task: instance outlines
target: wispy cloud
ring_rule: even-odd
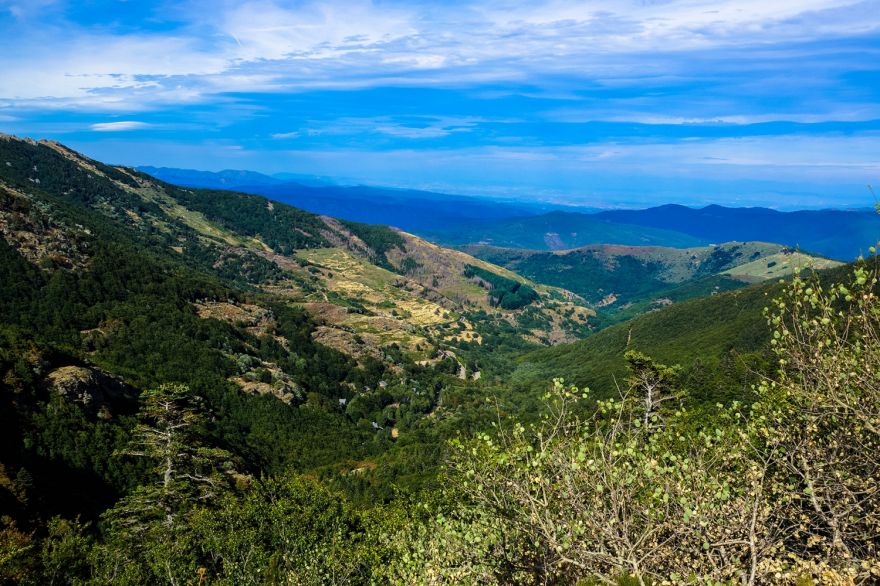
[[[367,135],[385,135],[391,137],[409,139],[425,139],[446,137],[456,133],[464,133],[472,131],[476,126],[489,120],[478,117],[445,117],[425,115],[398,117],[387,116],[367,117],[344,117],[322,122],[314,122],[301,131],[293,133],[273,134],[273,138],[287,138],[291,135],[323,136],[330,135],[340,136]]]
[[[100,29],[66,21],[20,24],[14,43],[6,42],[14,58],[0,81],[0,96],[14,100],[57,99],[101,104],[121,99],[132,105],[153,100],[205,99],[224,91],[295,91],[307,88],[367,87],[382,84],[464,84],[491,80],[523,81],[538,75],[567,75],[582,79],[613,79],[672,72],[683,64],[682,57],[665,62],[654,54],[691,52],[697,60],[711,59],[711,51],[754,46],[771,53],[784,44],[872,34],[880,30],[880,14],[875,1],[803,0],[797,3],[738,0],[635,3],[601,0],[531,3],[495,1],[440,4],[379,4],[367,1],[289,2],[185,2],[172,13],[181,24],[134,32]]]
[[[653,113],[634,110],[629,112],[614,111],[607,108],[585,109],[561,109],[543,114],[546,119],[569,123],[607,122],[665,126],[671,125],[750,125],[777,122],[788,122],[800,124],[817,124],[827,122],[866,122],[880,119],[880,107],[872,104],[852,104],[844,109],[821,112],[778,112],[731,114],[723,114],[715,116],[676,115],[675,113]],[[716,110],[725,110],[730,106],[722,106]]]
[[[150,127],[152,125],[139,121],[117,121],[113,122],[96,123],[91,125],[90,129],[96,132],[121,132],[145,129]]]
[[[447,185],[456,190],[502,189],[505,183],[538,193],[543,182],[574,194],[580,186],[615,197],[623,187],[606,177],[679,179],[682,192],[696,198],[706,192],[703,181],[767,180],[772,174],[803,185],[820,178],[869,180],[880,157],[880,7],[877,0],[801,0],[793,2],[758,0],[464,0],[446,3],[396,0],[186,0],[179,2],[141,3],[95,0],[86,8],[61,0],[0,0],[0,108],[3,131],[48,133],[77,142],[98,156],[104,147],[118,162],[127,148],[131,162],[150,163],[144,152],[160,158],[173,149],[150,150],[171,135],[191,149],[189,166],[206,167],[226,157],[260,170],[338,173],[384,184],[407,180],[412,186]],[[137,131],[122,147],[123,131]]]

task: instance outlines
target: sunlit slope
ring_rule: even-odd
[[[756,373],[764,371],[769,362],[768,344],[770,332],[762,313],[772,297],[780,292],[782,284],[775,282],[750,286],[737,290],[683,302],[641,315],[603,330],[583,341],[535,351],[522,357],[512,379],[518,384],[534,384],[553,376],[563,377],[572,383],[589,386],[602,396],[612,396],[625,386],[624,382],[627,372],[623,355],[629,349],[646,353],[665,363],[683,365],[690,388],[697,389],[703,399],[712,400],[747,398]],[[843,281],[851,269],[846,265],[819,273],[824,281]]]
[[[33,142],[5,136],[0,143],[6,161],[0,179],[7,192],[22,200],[45,202],[57,197],[60,205],[76,204],[143,238],[146,251],[176,258],[192,267],[206,270],[247,289],[281,297],[286,303],[302,306],[323,323],[316,335],[322,342],[358,357],[381,354],[382,345],[396,344],[424,358],[442,346],[464,340],[479,343],[483,326],[493,329],[501,322],[518,326],[522,337],[532,343],[556,343],[584,336],[591,311],[582,298],[554,287],[539,286],[508,270],[386,227],[346,222],[304,211],[258,196],[226,191],[178,188],[133,170],[103,165],[52,141]],[[68,228],[61,238],[59,230],[7,230],[7,238],[40,262],[53,253],[56,261],[73,265],[83,262],[73,237],[75,230]],[[494,302],[498,296],[492,288],[509,281],[535,290],[534,301],[508,309]],[[493,284],[472,274],[478,269],[498,276],[498,282]],[[67,242],[68,255],[59,254],[60,242]]]
[[[547,252],[468,245],[465,250],[488,261],[504,266],[536,281],[562,287],[576,293],[595,305],[604,314],[630,315],[694,297],[722,292],[752,283],[788,275],[797,270],[821,269],[839,266],[839,262],[803,253],[781,245],[761,242],[731,242],[718,245],[692,248],[646,247],[611,245],[597,245],[562,251]]]

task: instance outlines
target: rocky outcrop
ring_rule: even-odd
[[[64,366],[52,370],[46,377],[46,384],[50,392],[58,395],[69,401],[79,403],[89,412],[94,414],[101,410],[109,408],[115,403],[132,399],[136,396],[134,389],[120,380],[94,368],[79,366]]]

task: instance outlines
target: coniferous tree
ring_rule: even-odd
[[[120,454],[149,459],[151,481],[140,486],[104,515],[109,526],[108,545],[99,557],[104,578],[130,582],[161,580],[173,584],[182,583],[197,576],[200,567],[195,540],[187,517],[199,507],[209,507],[231,489],[234,472],[231,453],[207,444],[205,433],[206,416],[200,399],[183,385],[162,385],[156,389],[145,391],[141,398],[140,422],[133,431],[131,444]]]

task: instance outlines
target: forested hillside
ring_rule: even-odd
[[[0,332],[0,369],[3,379],[3,504],[9,538],[39,530],[41,537],[53,515],[95,524],[103,512],[150,477],[140,460],[122,456],[138,428],[137,413],[145,390],[172,383],[186,387],[184,402],[198,396],[204,423],[197,428],[206,445],[226,451],[242,479],[307,472],[357,499],[389,498],[397,490],[415,490],[432,483],[444,439],[455,429],[469,429],[482,410],[477,394],[482,343],[504,338],[499,348],[525,349],[585,333],[592,311],[572,293],[542,286],[458,252],[444,250],[389,228],[333,220],[246,194],[175,188],[130,170],[105,166],[56,144],[1,137],[0,142]],[[494,302],[510,282],[531,293],[512,307]]]
[[[840,266],[839,262],[807,254],[784,246],[760,242],[731,242],[707,247],[685,248],[598,245],[553,252],[501,248],[478,245],[465,246],[463,250],[485,260],[510,269],[537,281],[565,288],[583,297],[597,308],[599,315],[598,324],[612,323],[677,302],[740,288],[752,283],[776,279],[787,276],[799,270],[819,270]]]
[[[791,582],[797,580],[869,583],[880,575],[878,544],[877,276],[875,260],[670,305],[608,329],[588,301],[601,293],[572,280],[580,294],[397,230],[323,217],[251,194],[174,187],[127,168],[106,166],[57,144],[1,136],[0,158],[0,582],[29,584],[494,583],[502,584]],[[650,278],[723,278],[737,252],[767,267],[779,247],[737,245],[699,252],[697,258],[650,269]],[[510,266],[534,260],[528,253],[489,250]],[[618,278],[586,263],[597,280]]]

